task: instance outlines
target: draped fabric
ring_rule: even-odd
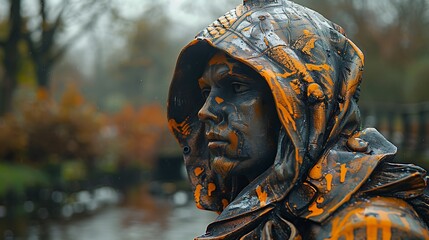
[[[168,118],[170,128],[183,149],[184,158],[197,207],[202,209],[219,212],[217,220],[208,227],[207,234],[198,239],[295,239],[300,235],[289,218],[297,217],[321,223],[361,188],[381,162],[393,158],[397,149],[374,129],[360,129],[360,112],[357,104],[364,62],[364,56],[357,46],[345,36],[343,29],[312,10],[286,0],[276,1],[246,1],[221,17],[205,29],[183,49],[179,57],[170,89],[168,103]],[[199,121],[197,114],[204,102],[198,86],[198,81],[209,59],[217,51],[222,51],[231,57],[249,66],[262,76],[271,90],[282,127],[279,134],[277,154],[273,165],[243,189],[237,189],[233,179],[223,179],[211,169],[209,153],[204,135],[204,124]],[[412,194],[422,194],[422,185]]]

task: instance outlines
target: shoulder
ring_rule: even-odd
[[[314,235],[314,239],[429,239],[429,232],[428,228],[411,206],[404,201],[399,199],[382,197],[373,197],[375,198],[357,200],[352,203],[345,206],[333,214],[333,216],[317,229]]]

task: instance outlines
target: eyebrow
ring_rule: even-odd
[[[229,76],[238,78],[243,79],[249,81],[253,80],[252,79],[252,78],[244,74],[236,73],[228,73]]]
[[[220,74],[221,76],[217,80],[216,82],[225,80],[226,79],[231,76],[229,69],[228,71],[221,72]],[[198,84],[201,85],[201,82],[207,82],[207,81],[202,75],[198,80]]]
[[[237,78],[245,80],[250,82],[252,79],[252,78],[244,74],[231,72],[230,71],[226,71],[222,73],[221,74],[221,75],[218,80],[217,80],[215,85],[219,85],[216,83],[224,81],[230,78]],[[203,76],[198,79],[198,84],[201,89],[201,85],[203,85],[203,84],[208,82],[206,80]]]

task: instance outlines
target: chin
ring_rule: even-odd
[[[236,168],[239,162],[236,160],[231,159],[223,156],[216,156],[212,158],[212,162],[211,165],[215,172],[224,177],[226,177],[230,176],[234,169],[235,168]]]

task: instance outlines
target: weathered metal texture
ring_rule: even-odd
[[[168,104],[169,126],[182,147],[185,160],[197,207],[221,213],[216,221],[208,226],[207,233],[198,239],[382,239],[388,239],[393,236],[400,238],[429,239],[427,227],[422,219],[428,221],[429,215],[417,215],[413,208],[428,214],[428,198],[424,193],[427,183],[424,170],[414,166],[390,165],[386,162],[396,155],[396,148],[374,129],[360,129],[360,115],[357,103],[364,62],[364,56],[357,46],[346,37],[342,28],[313,11],[289,1],[248,0],[218,19],[198,35],[180,54],[170,89]],[[222,87],[223,78],[218,78],[216,72],[233,76],[236,72],[239,79],[259,79],[250,73],[254,71],[267,86],[267,93],[273,100],[277,117],[281,126],[273,137],[277,143],[275,158],[266,160],[272,165],[259,169],[249,168],[250,173],[259,173],[255,178],[247,176],[247,182],[241,180],[233,170],[238,165],[229,165],[235,160],[219,162],[226,164],[223,169],[213,155],[229,155],[228,150],[218,152],[220,143],[213,143],[213,139],[230,144],[224,149],[230,149],[235,141],[232,136],[239,131],[230,126],[235,124],[224,119],[238,117],[248,125],[261,126],[262,115],[271,115],[268,109],[260,116],[255,113],[243,115],[243,109],[255,103],[235,97],[236,93],[225,94]],[[241,142],[234,147],[240,154],[253,152]],[[213,133],[229,128],[231,136],[221,136]],[[234,136],[245,143],[247,134]],[[219,52],[227,55],[219,60]],[[397,214],[401,215],[401,219],[394,219]],[[234,106],[235,111],[230,110],[229,106]]]

